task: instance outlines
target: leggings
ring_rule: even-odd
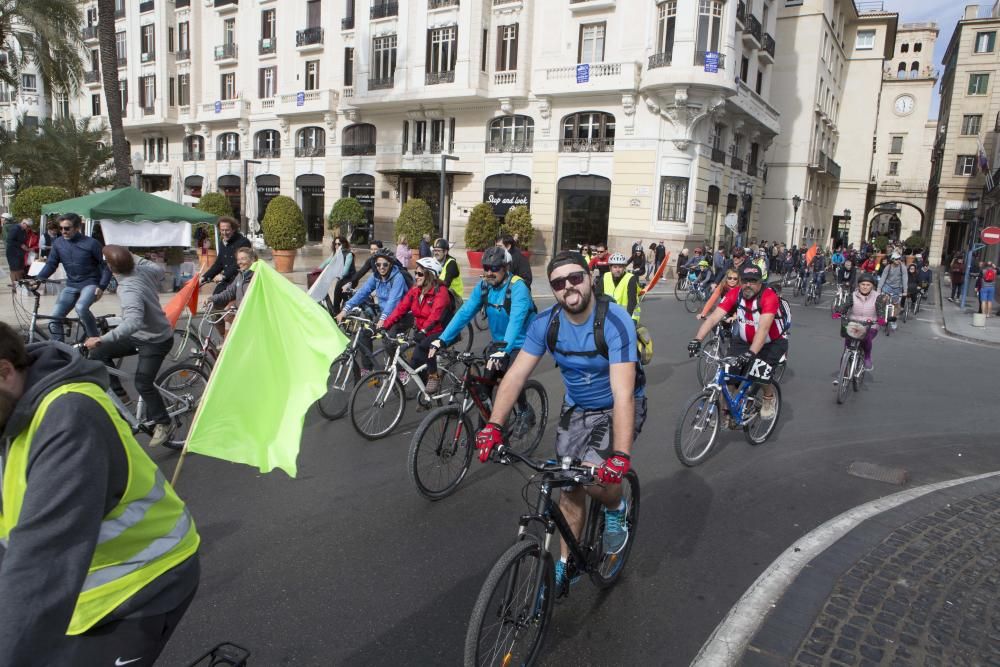
[[[874,326],[870,328],[866,337],[860,341],[860,345],[863,352],[865,361],[870,362],[872,357],[873,343],[874,338],[877,336],[878,330]],[[851,338],[845,337],[844,346],[848,347]]]

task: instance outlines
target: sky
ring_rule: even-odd
[[[943,71],[942,61],[956,24],[963,16],[965,4],[980,4],[976,0],[883,0],[885,10],[899,13],[899,23],[925,22],[930,21],[937,22],[940,31],[935,49],[934,62],[939,71]],[[937,119],[940,87],[936,86],[929,118]]]

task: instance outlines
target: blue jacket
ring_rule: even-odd
[[[487,291],[487,317],[492,338],[495,343],[505,342],[504,352],[511,354],[523,346],[527,329],[534,313],[534,305],[530,291],[523,279],[508,274],[506,281],[495,287],[491,287],[483,280],[478,282],[467,299],[456,313],[444,331],[439,337],[445,344],[451,344],[479,311],[482,303],[484,286]],[[504,304],[508,284],[511,284],[511,306],[509,316],[505,309]]]
[[[405,280],[397,267],[393,266],[388,275],[384,280],[376,271],[345,305],[345,309],[350,309],[358,306],[374,292],[378,300],[378,304],[381,311],[380,322],[391,314],[407,291]]]
[[[95,239],[79,232],[69,239],[57,237],[54,241],[45,265],[36,277],[43,281],[53,274],[61,263],[67,275],[67,287],[80,288],[95,285],[102,290],[106,289],[111,279],[111,273],[103,258],[101,244]]]

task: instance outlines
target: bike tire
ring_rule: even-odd
[[[891,323],[887,316],[885,325],[883,328],[884,333],[886,337],[890,337],[892,333],[892,328]]]
[[[922,299],[921,297],[918,297],[914,304],[913,313],[915,317],[918,312],[919,312],[920,306]]]
[[[591,500],[590,512],[600,512],[597,520],[597,528],[591,554],[600,558],[599,562],[595,563],[590,572],[590,578],[598,588],[605,589],[615,584],[626,566],[635,538],[639,519],[640,499],[640,489],[638,476],[634,470],[629,470],[621,480],[623,498],[626,502],[626,523],[628,530],[628,536],[625,545],[615,554],[604,554],[601,542],[604,531],[604,518],[603,505],[595,499]]]
[[[700,464],[708,457],[719,432],[721,416],[717,403],[717,397],[713,391],[702,391],[689,400],[676,427],[674,443],[675,453],[679,461],[685,466],[692,467]],[[697,446],[698,438],[683,438],[684,427],[690,421],[696,431],[704,432],[708,428],[708,440],[704,446]]]
[[[527,536],[504,552],[491,569],[477,597],[466,635],[464,650],[464,666],[469,667],[520,665],[534,665],[541,652],[555,596],[554,565],[550,556],[535,537]],[[541,567],[542,587],[537,587],[539,571]],[[523,646],[518,644],[520,639],[526,640]]]
[[[907,304],[902,310],[902,320],[904,324],[907,321],[910,308],[910,304]]]
[[[856,355],[855,368],[859,364],[861,365],[860,369],[857,369],[852,379],[852,383],[855,391],[860,391],[861,387],[863,386],[865,377],[868,372],[864,367],[864,361],[860,358],[861,354]]]
[[[454,493],[469,470],[472,462],[475,436],[471,419],[463,413],[460,404],[441,406],[433,410],[422,420],[410,442],[407,466],[410,477],[420,495],[432,501],[443,499]]]
[[[702,301],[697,291],[690,289],[684,301],[685,309],[690,313],[697,313],[700,309],[700,305]]]
[[[765,427],[763,433],[754,433],[754,427],[758,425],[761,419],[759,413],[755,419],[744,427],[744,435],[749,444],[754,445],[764,444],[771,435],[778,422],[780,415],[782,400],[781,396],[780,385],[772,383],[776,401],[774,416]],[[761,401],[762,399],[762,389],[761,391]]]
[[[347,354],[342,354],[331,364],[327,382],[327,393],[317,401],[317,409],[324,418],[331,421],[338,420],[344,416],[349,408],[351,393],[360,376],[360,370],[354,358]]]
[[[720,349],[721,345],[721,339],[717,336],[712,334],[704,345],[702,354],[698,356],[697,369],[697,376],[701,387],[703,387],[717,375],[719,364],[708,360],[708,353],[718,357],[723,356]]]
[[[541,441],[546,427],[549,413],[548,397],[543,385],[537,380],[529,379],[522,389],[520,397],[524,397],[526,405],[530,408],[530,412],[524,410],[516,402],[508,422],[507,430],[508,445],[515,451],[526,456],[530,455],[537,447]],[[534,423],[530,423],[533,412]],[[515,435],[521,429],[523,433]]]
[[[689,288],[688,281],[684,278],[680,278],[675,282],[674,291],[675,298],[679,301],[684,301]]]
[[[849,390],[849,386],[853,380],[851,372],[853,352],[851,349],[845,349],[842,354],[842,357],[838,374],[838,378],[836,400],[839,405],[844,403]]]
[[[398,425],[402,418],[406,405],[406,396],[400,383],[393,379],[393,374],[388,371],[376,371],[366,376],[356,383],[351,394],[349,409],[352,424],[357,432],[368,440],[378,440],[390,434]]]
[[[192,364],[180,364],[164,370],[155,381],[156,385],[189,401],[187,410],[172,417],[174,430],[163,446],[175,450],[182,450],[197,411],[198,406],[209,381],[208,375],[200,368]],[[169,414],[179,407],[179,401],[171,397],[163,396],[165,407]]]

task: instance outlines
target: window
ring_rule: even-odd
[[[354,50],[352,47],[346,47],[344,54],[344,86],[347,87],[353,86]]]
[[[487,153],[506,152],[514,152],[519,153],[532,151],[534,123],[532,118],[522,115],[498,117],[489,123]]]
[[[919,75],[919,62],[915,61],[911,63],[910,72],[910,79],[916,79]]]
[[[173,27],[168,27],[167,40],[167,53],[174,53],[174,43],[175,31]]]
[[[277,80],[276,73],[276,67],[259,68],[258,83],[259,87],[258,96],[263,99],[274,97],[276,94],[276,84]]]
[[[153,108],[156,98],[156,79],[154,75],[139,77],[139,96],[140,94],[139,104],[145,111]]]
[[[126,31],[121,31],[116,33],[116,55],[119,67],[126,63],[127,57],[127,48]]]
[[[964,115],[962,120],[961,131],[961,135],[968,135],[979,136],[981,124],[982,119],[982,115]]]
[[[91,96],[92,110],[92,116],[96,117],[101,115],[101,94],[95,94]]]
[[[119,80],[120,100],[121,106],[121,110],[124,115],[128,104],[128,80]]]
[[[392,81],[396,67],[396,59],[397,39],[397,35],[388,35],[390,36],[377,37],[373,39],[373,63],[372,68],[373,78],[379,82]]]
[[[996,31],[990,31],[988,32],[977,32],[974,44],[974,53],[990,53],[994,51],[995,47]]]
[[[721,22],[724,4],[721,0],[699,0],[699,10],[696,49],[696,53],[719,52],[720,38],[722,26]]]
[[[661,177],[661,185],[658,220],[681,222],[686,222],[687,192],[689,179],[677,177]]]
[[[614,150],[615,128],[615,119],[613,115],[600,112],[582,112],[567,116],[563,121],[563,133],[560,150],[567,152],[610,152]]]
[[[183,57],[185,58],[190,57],[190,23],[185,21],[186,22],[180,22],[177,27],[177,44],[178,56],[179,58]]]
[[[448,153],[454,153],[456,130],[456,119],[453,117],[449,119],[449,135]]]
[[[761,70],[757,70],[756,79],[755,90],[757,94],[762,95],[763,83],[763,73]]]
[[[98,22],[98,12],[96,7],[91,7],[86,10],[87,27],[96,26]]]
[[[749,68],[749,59],[745,56],[741,57],[740,77],[739,77],[741,81],[745,82],[748,80]]]
[[[483,29],[482,34],[482,40],[480,56],[480,68],[481,72],[486,72],[487,70],[488,37],[489,33],[488,29]]]
[[[236,98],[235,83],[235,72],[230,72],[221,74],[220,81],[220,100],[231,100]]]
[[[898,171],[899,161],[890,161],[889,166],[888,175],[893,176],[898,176]]]
[[[374,125],[363,123],[349,126],[343,130],[342,149],[342,155],[346,156],[367,155],[376,155],[376,129]]]
[[[975,171],[975,155],[957,155],[955,174],[957,176],[972,176]]]
[[[414,122],[414,138],[412,146],[412,154],[423,154],[426,150],[427,123],[423,120],[419,120]]]
[[[198,135],[192,135],[184,138],[184,160],[188,161],[193,160],[204,160],[204,138]]]
[[[33,74],[21,74],[21,88],[26,92],[33,92],[37,91],[37,77]]]
[[[922,48],[922,43],[918,42],[914,44],[913,49],[914,52],[921,52]]]
[[[892,136],[891,139],[890,150],[890,154],[903,154],[903,144],[904,136]]]
[[[175,81],[174,77],[169,77],[168,82],[168,107],[175,107]]]
[[[151,24],[141,26],[140,37],[141,53],[143,62],[149,61],[155,59],[155,26]]]
[[[657,33],[656,52],[660,54],[665,54],[671,57],[674,44],[676,26],[677,0],[667,0],[657,5]]]
[[[235,44],[235,18],[226,18],[223,23],[223,44],[228,46]]]
[[[580,26],[580,36],[578,54],[578,63],[588,63],[603,62],[604,54],[606,23],[602,22],[601,23],[585,24]]]
[[[512,25],[498,26],[497,52],[496,71],[513,71],[517,69],[518,35],[518,24],[512,24]]]
[[[436,119],[431,121],[431,132],[430,153],[439,154],[444,150],[445,130],[445,119]]]
[[[280,157],[280,135],[278,131],[274,130],[263,130],[256,133],[254,145],[254,158],[275,158]]]
[[[856,41],[855,50],[871,50],[874,48],[875,38],[875,30],[859,30],[857,33]]]
[[[304,90],[319,90],[319,70],[320,60],[313,60],[305,62]]]
[[[441,28],[428,30],[427,37],[427,58],[425,66],[425,73],[437,74],[447,72],[454,72],[457,54],[457,25]]]
[[[186,74],[179,74],[177,78],[177,100],[179,106],[186,106],[190,105],[190,74],[184,73]]]
[[[404,121],[403,124],[402,147],[402,153],[406,154],[409,140],[409,121]]]
[[[897,79],[906,79],[906,62],[900,62],[897,69]]]
[[[909,50],[909,44],[907,43],[903,43],[900,48],[900,53],[907,53]]]
[[[217,159],[223,160],[240,158],[240,148],[239,135],[234,132],[228,132],[219,135],[217,146]]]
[[[970,75],[968,89],[968,95],[986,95],[989,81],[989,73],[975,73]]]
[[[274,40],[276,36],[275,30],[276,28],[276,9],[269,9],[261,12],[261,34],[260,36],[262,40]]]
[[[317,28],[321,27],[321,4],[320,0],[308,0],[307,5],[307,28]]]

